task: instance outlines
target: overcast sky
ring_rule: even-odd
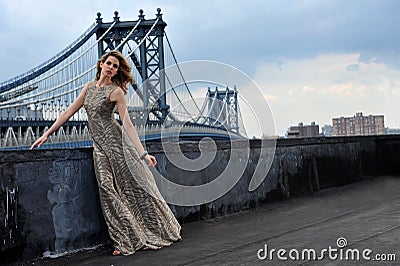
[[[95,21],[96,13],[100,11],[105,22],[111,21],[115,10],[119,10],[121,20],[137,20],[138,9],[143,9],[147,18],[153,18],[157,8],[161,8],[168,26],[166,30],[179,61],[198,60],[213,60],[232,65],[247,74],[258,84],[269,104],[275,120],[277,134],[284,135],[288,127],[302,122],[309,124],[314,121],[321,126],[332,123],[332,117],[351,116],[360,111],[366,114],[384,114],[386,126],[400,127],[400,15],[400,1],[376,0],[363,0],[324,1],[318,0],[294,1],[240,1],[215,0],[191,1],[107,1],[91,0],[87,1],[21,0],[0,0],[0,54],[2,58],[0,82],[24,72],[44,62],[62,50],[79,36]]]

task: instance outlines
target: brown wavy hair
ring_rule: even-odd
[[[116,58],[119,62],[119,66],[116,75],[113,76],[111,80],[115,84],[120,87],[121,87],[125,94],[126,94],[128,90],[127,85],[129,83],[133,85],[135,82],[131,74],[131,67],[125,58],[119,51],[113,50],[105,54],[98,60],[97,65],[96,81],[100,79],[100,75],[101,71],[100,64],[105,62],[109,56],[112,56]]]

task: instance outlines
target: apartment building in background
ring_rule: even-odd
[[[333,129],[333,136],[346,136],[367,135],[376,135],[385,134],[384,119],[384,115],[373,115],[363,116],[362,112],[358,112],[352,117],[341,117],[332,119]]]
[[[312,137],[318,137],[319,135],[319,125],[316,125],[315,122],[312,122],[311,125],[305,125],[301,122],[297,125],[299,126],[291,126],[287,132],[287,137],[290,138]]]

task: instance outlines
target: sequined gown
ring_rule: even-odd
[[[95,82],[90,82],[85,95],[84,106],[88,116],[89,128],[93,141],[94,150],[93,154],[94,164],[103,214],[108,227],[109,234],[116,248],[124,255],[129,255],[142,248],[156,249],[163,246],[167,246],[180,239],[180,232],[181,228],[170,209],[159,192],[151,172],[140,157],[135,147],[127,142],[122,129],[112,115],[116,104],[109,101],[109,95],[117,86],[111,85],[96,88]]]

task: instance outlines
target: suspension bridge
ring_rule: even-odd
[[[93,24],[80,36],[61,52],[35,68],[0,84],[0,149],[26,149],[31,143],[48,129],[56,119],[73,101],[79,94],[85,84],[95,78],[97,60],[105,53],[111,50],[118,50],[126,57],[131,65],[136,84],[130,85],[127,97],[130,117],[134,123],[141,138],[147,140],[159,140],[163,137],[174,139],[199,139],[207,136],[216,139],[237,138],[246,137],[238,103],[238,92],[236,87],[221,86],[217,87],[204,84],[196,84],[197,88],[201,87],[206,95],[202,97],[195,97],[178,63],[165,29],[167,25],[162,16],[161,9],[157,9],[154,19],[146,19],[143,10],[139,10],[138,20],[121,22],[118,11],[114,12],[113,22],[104,22],[99,12]],[[50,137],[43,148],[62,148],[92,146],[85,109],[81,108],[69,121]]]

